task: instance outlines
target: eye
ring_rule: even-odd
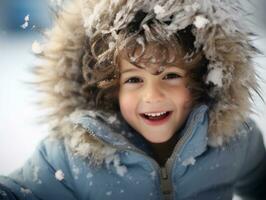
[[[170,73],[166,74],[167,75],[163,78],[166,79],[176,79],[181,78],[181,76],[175,73]]]
[[[138,83],[142,81],[140,78],[136,77],[132,77],[128,79],[123,83]]]

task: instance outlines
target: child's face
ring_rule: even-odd
[[[178,66],[173,66],[167,67],[160,75],[153,75],[148,70],[140,69],[133,65],[126,59],[120,58],[119,63],[121,75],[120,79],[119,100],[119,104],[122,115],[127,122],[147,140],[153,143],[160,143],[169,140],[175,133],[182,126],[191,110],[192,105],[190,90],[186,87],[187,83],[186,72]],[[160,116],[150,117],[144,114],[163,114]]]

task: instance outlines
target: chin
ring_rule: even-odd
[[[152,143],[163,143],[168,141],[171,137],[163,138],[149,138],[145,137],[146,140]]]

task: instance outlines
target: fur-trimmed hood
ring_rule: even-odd
[[[84,82],[81,72],[81,60],[86,46],[86,42],[92,35],[100,33],[104,35],[111,34],[114,43],[117,37],[117,32],[127,26],[139,10],[145,11],[148,17],[155,18],[163,24],[166,31],[172,33],[192,25],[195,38],[195,47],[201,46],[206,57],[209,61],[206,83],[216,85],[209,95],[216,99],[209,111],[209,120],[208,141],[209,145],[216,146],[222,145],[234,135],[238,126],[245,121],[247,116],[251,111],[251,91],[258,89],[254,67],[251,59],[258,51],[252,46],[250,38],[251,34],[242,23],[244,13],[238,0],[138,0],[103,0],[99,1],[89,0],[70,0],[59,12],[53,28],[47,34],[47,41],[43,45],[44,49],[40,56],[42,63],[33,70],[37,76],[38,88],[43,94],[40,104],[50,112],[46,119],[55,134],[60,137],[68,138],[71,146],[80,155],[86,157],[90,154],[100,161],[106,154],[103,147],[108,147],[89,134],[81,127],[75,126],[70,119],[78,115],[89,112],[92,108],[91,101],[80,91]],[[105,117],[110,119],[111,115],[105,112]],[[172,23],[164,23],[170,19]],[[112,44],[109,48],[114,48]]]

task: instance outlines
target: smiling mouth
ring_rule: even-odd
[[[165,111],[167,112],[163,112],[159,114],[147,114],[145,113],[141,114],[141,117],[150,121],[160,121],[165,119],[173,112],[171,111]]]

